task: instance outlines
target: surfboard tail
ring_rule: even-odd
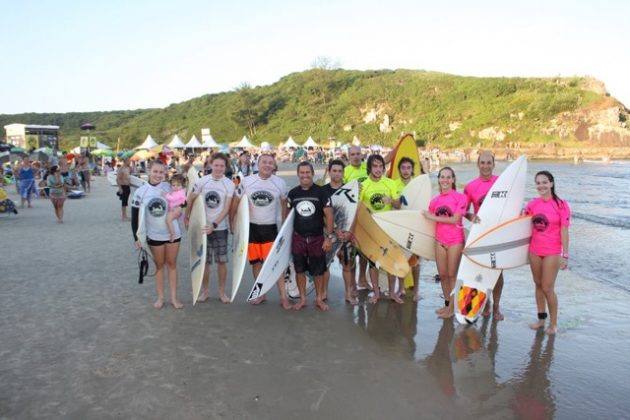
[[[457,321],[463,324],[471,324],[475,322],[485,307],[489,293],[475,288],[463,285],[463,282],[458,281],[455,289],[457,298],[456,301],[455,313]]]

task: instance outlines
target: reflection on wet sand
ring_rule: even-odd
[[[541,419],[554,417],[555,405],[549,378],[549,372],[553,358],[554,336],[547,337],[542,331],[535,335],[526,365],[516,370],[517,374],[500,384],[496,372],[496,359],[500,345],[498,322],[490,319],[482,319],[475,325],[461,326],[449,319],[443,321],[431,353],[423,359],[417,360],[435,380],[436,387],[464,413],[481,417]],[[418,304],[407,300],[402,306],[384,302],[374,305],[359,305],[353,308],[352,314],[354,323],[359,326],[390,356],[415,360],[416,341],[419,337]],[[512,351],[514,346],[505,346]]]

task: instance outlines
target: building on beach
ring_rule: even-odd
[[[55,150],[58,149],[59,135],[59,126],[53,125],[37,125],[16,123],[3,126],[6,132],[6,140],[9,144],[29,150],[36,149],[42,147],[49,147]]]

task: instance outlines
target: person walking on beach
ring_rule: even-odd
[[[288,192],[289,207],[295,210],[294,229],[291,249],[296,275],[296,280],[300,294],[299,302],[294,305],[293,309],[300,310],[306,305],[306,279],[305,272],[308,271],[314,278],[316,297],[316,307],[325,312],[329,309],[324,299],[324,274],[327,269],[326,262],[326,253],[332,249],[332,242],[335,237],[333,231],[333,213],[330,198],[325,189],[313,183],[314,169],[311,163],[302,161],[297,167],[297,173],[300,184]]]
[[[477,215],[484,199],[486,195],[498,178],[493,172],[495,165],[494,155],[487,151],[483,151],[478,154],[477,165],[479,172],[479,177],[469,182],[464,189],[464,193],[473,207],[473,213],[467,213],[465,218],[474,223],[479,223],[480,221]],[[502,271],[493,290],[493,298],[492,313],[494,318],[499,321],[505,319],[500,310],[500,301],[504,284],[503,273]],[[490,317],[490,307],[487,303],[482,315],[485,317]]]
[[[90,168],[89,166],[90,162],[87,152],[81,155],[78,159],[77,166],[77,170],[79,173],[80,180],[84,191],[89,193],[91,189]]]
[[[121,167],[119,167],[116,176],[116,181],[118,186],[118,190],[117,194],[120,198],[121,204],[122,221],[126,221],[129,220],[127,214],[128,200],[131,192],[130,188],[130,184],[131,168],[129,164],[129,159],[124,159]]]
[[[230,162],[223,153],[214,153],[211,158],[211,174],[203,176],[195,182],[187,200],[189,204],[186,211],[185,222],[187,224],[194,202],[200,195],[205,204],[206,225],[203,229],[207,235],[207,258],[203,276],[201,292],[198,301],[203,302],[209,298],[209,277],[210,267],[214,261],[217,265],[217,270],[219,294],[219,298],[222,303],[231,303],[225,292],[225,286],[227,274],[227,266],[228,218],[235,189],[233,182],[224,176],[225,171]]]
[[[232,215],[231,220],[235,220],[235,216],[240,201],[245,194],[249,203],[250,219],[250,224],[248,250],[248,258],[251,266],[254,279],[257,277],[278,233],[277,217],[279,213],[283,222],[288,214],[287,199],[287,185],[283,179],[273,174],[276,165],[274,157],[263,153],[258,160],[259,173],[255,175],[251,175],[243,178],[237,188],[235,198],[232,202]],[[277,285],[282,307],[287,310],[293,308],[288,298],[285,286],[281,281]],[[254,300],[253,304],[257,305],[265,301],[267,297],[263,295]]]
[[[64,211],[63,207],[66,199],[65,183],[57,165],[53,165],[50,169],[46,179],[46,184],[49,189],[49,197],[54,209],[57,219],[57,223],[63,223]]]
[[[430,201],[429,210],[423,210],[423,215],[428,219],[436,222],[435,240],[435,249],[436,263],[442,287],[445,303],[444,307],[436,311],[440,318],[447,318],[453,316],[455,303],[450,301],[451,293],[455,286],[457,273],[465,241],[462,220],[469,205],[466,195],[456,191],[456,178],[453,169],[449,167],[443,167],[438,173],[438,182],[440,193]]]
[[[387,211],[400,208],[400,200],[397,187],[394,181],[384,176],[385,168],[385,161],[383,157],[375,153],[368,158],[367,165],[368,177],[361,183],[360,200],[373,212]],[[373,287],[373,295],[369,299],[369,303],[376,303],[380,297],[380,293],[378,285],[378,270],[374,262],[369,261],[369,271],[370,277]],[[389,291],[389,298],[396,303],[403,304],[402,300],[397,294],[395,288],[395,277],[388,273]]]
[[[19,183],[18,187],[21,198],[21,208],[24,208],[26,202],[29,209],[32,207],[31,200],[33,195],[37,195],[34,171],[30,160],[28,157],[24,157],[22,161],[18,166],[16,171],[14,173],[18,173]]]
[[[137,248],[142,246],[137,236],[140,208],[144,207],[146,216],[144,220],[148,244],[156,266],[155,280],[158,299],[154,304],[155,309],[161,309],[164,304],[164,267],[166,264],[171,295],[171,302],[174,308],[179,309],[184,307],[177,298],[177,260],[181,236],[179,224],[174,225],[176,232],[177,238],[172,241],[166,224],[167,208],[167,200],[162,196],[162,192],[170,192],[170,185],[164,181],[166,168],[162,162],[155,160],[149,166],[149,177],[148,182],[139,187],[135,192],[132,199],[132,206],[131,221],[133,237]]]
[[[538,314],[538,321],[529,326],[533,329],[538,329],[544,327],[548,308],[550,321],[546,333],[553,336],[557,331],[557,322],[558,302],[555,290],[555,283],[558,272],[567,268],[569,257],[569,231],[571,211],[568,203],[558,197],[555,191],[555,181],[553,175],[547,171],[539,171],[535,177],[536,187],[539,197],[528,202],[525,213],[532,216],[532,235],[529,248],[529,260],[535,287],[535,295]]]

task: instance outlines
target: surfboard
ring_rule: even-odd
[[[521,216],[499,225],[480,236],[475,240],[466,245],[463,251],[464,255],[476,264],[486,268],[497,269],[511,269],[528,264],[528,252],[532,231],[531,216]]]
[[[136,232],[136,235],[141,244],[142,249],[148,252],[149,248],[147,243],[146,228],[146,205],[143,203],[141,203],[139,209],[138,228]]]
[[[420,161],[417,146],[414,138],[412,134],[408,133],[402,136],[399,141],[393,152],[391,161],[387,176],[392,179],[396,179],[400,178],[398,167],[400,160],[404,157],[411,158],[414,162],[414,175],[417,175],[421,173]]]
[[[364,256],[376,264],[378,268],[382,269],[389,273],[401,278],[405,277],[410,269],[408,262],[400,246],[390,238],[386,232],[377,224],[368,208],[362,203],[359,202],[354,230],[354,235],[356,239],[356,245]]]
[[[295,211],[292,209],[283,224],[274,242],[267,258],[264,262],[260,272],[254,283],[251,291],[248,296],[247,301],[251,301],[267,293],[277,282],[282,277],[289,264],[291,257],[291,248]]]
[[[186,188],[187,196],[191,192],[195,182],[200,178],[197,169],[193,166],[188,170],[187,175],[187,180],[188,182]]]
[[[107,179],[111,186],[117,186],[117,173],[113,171],[107,173]]]
[[[375,222],[392,240],[406,250],[423,258],[431,260],[435,260],[435,222],[425,218],[419,210],[396,210],[392,211],[371,214]]]
[[[527,157],[523,155],[509,165],[498,178],[488,192],[478,213],[480,222],[472,225],[465,245],[472,244],[487,232],[504,223],[519,216],[524,201],[527,164]],[[459,323],[474,323],[487,303],[487,298],[501,274],[501,270],[489,269],[476,264],[468,258],[462,258],[457,275],[456,285],[453,292],[456,299],[455,316]]]
[[[235,217],[233,234],[232,265],[232,291],[230,300],[233,301],[240,285],[248,259],[248,254],[247,254],[249,238],[249,227],[250,221],[248,196],[244,194],[240,200]]]
[[[189,220],[188,232],[190,240],[190,247],[189,266],[191,274],[193,305],[196,304],[201,288],[204,271],[206,267],[207,236],[202,230],[206,223],[205,206],[203,197],[199,196],[193,202]],[[199,177],[197,172],[193,167],[188,172],[188,183],[187,190],[190,191],[195,182]]]
[[[144,180],[136,176],[132,175],[131,174],[129,178],[130,180],[130,185],[135,188],[138,188],[144,184],[145,182]]]

